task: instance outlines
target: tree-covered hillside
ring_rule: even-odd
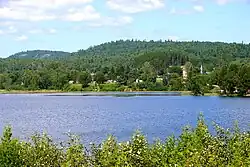
[[[132,55],[138,55],[150,52],[161,51],[180,51],[191,54],[191,55],[200,57],[201,56],[205,57],[209,55],[210,56],[223,56],[242,57],[249,57],[250,53],[250,45],[244,44],[231,43],[215,42],[201,42],[197,41],[185,42],[163,41],[162,40],[156,41],[150,41],[128,40],[121,40],[117,41],[108,42],[103,44],[88,48],[87,50],[80,50],[76,53],[80,55],[103,56],[114,56],[121,55],[119,56]]]
[[[196,66],[200,66],[202,62],[210,71],[217,66],[221,66],[222,64],[234,61],[247,61],[250,57],[250,45],[248,44],[227,43],[217,42],[200,42],[196,41],[190,42],[184,42],[162,41],[149,41],[125,40],[118,40],[120,41],[110,42],[106,43],[92,47],[86,50],[80,50],[73,55],[79,59],[85,60],[90,63],[94,66],[94,64],[99,64],[107,66],[111,64],[114,65],[110,62],[116,62],[113,64],[117,64],[118,59],[122,59],[121,61],[124,65],[124,63],[137,64],[136,60],[149,59],[146,57],[153,53],[159,53],[159,57],[154,59],[162,60],[166,58],[161,54],[163,54],[174,59],[180,56],[186,57]],[[173,65],[177,63],[172,60]]]
[[[57,51],[41,50],[33,50],[31,51],[23,51],[10,56],[8,57],[11,58],[28,59],[50,59],[61,58],[67,56],[71,55],[69,54],[71,53],[61,51]]]
[[[222,90],[226,93],[233,94],[238,88],[243,87],[241,94],[245,94],[250,89],[248,77],[248,71],[250,59],[250,44],[244,44],[213,42],[196,42],[149,41],[122,40],[118,41],[106,43],[73,53],[42,51],[33,51],[27,52],[32,56],[14,56],[0,60],[0,89],[68,89],[69,80],[75,83],[79,83],[84,87],[88,87],[93,80],[99,84],[90,90],[99,90],[103,88],[99,85],[108,82],[114,82],[117,84],[111,90],[116,90],[121,87],[123,91],[125,87],[134,90],[170,90],[174,91],[183,90],[191,90],[196,92],[196,94],[201,94],[214,88],[210,85],[219,85]],[[222,75],[216,75],[224,72],[220,72],[221,67],[229,68],[227,77],[221,83]],[[188,81],[185,81],[183,77],[183,65],[188,73]],[[244,75],[244,84],[238,82],[242,75],[245,70],[247,75]],[[235,78],[231,80],[230,68],[234,70],[233,74]],[[44,54],[50,54],[49,59]],[[236,66],[229,66],[234,63]],[[77,90],[82,90],[82,88],[77,88]],[[38,52],[42,54],[37,56]],[[202,72],[200,68],[202,64]]]

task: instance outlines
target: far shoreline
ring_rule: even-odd
[[[192,95],[191,91],[141,91],[143,90],[137,91],[71,91],[53,90],[0,90],[0,94],[47,94],[66,93],[100,93],[180,93],[181,96],[192,96]],[[204,96],[220,96],[220,94],[216,93],[205,93]]]
[[[179,96],[194,96],[191,91],[145,91],[147,90],[141,91],[143,90],[137,91],[71,91],[53,90],[0,90],[0,96],[1,94],[4,95],[16,95],[29,95],[36,94],[47,95],[45,94],[55,95],[61,93],[69,94],[72,93],[82,93],[84,96],[84,93],[88,94],[90,94],[85,96],[103,96],[102,93],[111,93],[133,93],[169,93],[171,97],[171,93],[179,93]],[[204,93],[204,95],[198,95],[197,97],[201,96],[218,97],[228,97],[232,98],[233,97],[250,98],[250,94],[248,94],[245,96],[241,96],[233,95],[229,96],[225,95],[221,95],[220,93],[210,92],[212,93]],[[101,93],[100,94],[100,95],[97,94]],[[91,95],[92,94],[94,95]]]

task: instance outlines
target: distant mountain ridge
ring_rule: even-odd
[[[12,58],[29,59],[47,59],[62,58],[70,55],[72,53],[62,51],[58,51],[42,50],[27,50],[29,51],[25,51],[19,52],[8,57],[8,58]]]
[[[37,50],[33,50],[20,52],[10,56],[7,58],[30,59],[60,59],[77,58],[81,57],[84,58],[89,57],[87,58],[101,57],[105,58],[112,57],[132,57],[146,54],[152,52],[176,52],[184,54],[193,57],[205,59],[209,59],[209,61],[215,57],[221,56],[235,58],[235,57],[242,58],[249,58],[250,54],[250,44],[236,43],[217,42],[201,41],[188,41],[184,42],[174,41],[161,41],[163,40],[156,41],[124,40],[119,40],[103,43],[98,45],[92,46],[86,49],[81,49],[72,53],[61,51]]]

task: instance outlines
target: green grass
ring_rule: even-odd
[[[68,87],[67,90],[0,90],[0,94],[27,94],[46,93],[57,93],[76,92],[180,92],[182,96],[187,96],[192,95],[191,91],[159,91],[141,90],[140,91],[129,89],[131,88],[123,87],[119,87],[115,84],[102,84],[99,86],[99,90],[97,87],[92,86],[92,85],[86,88],[81,89],[81,84],[73,84]],[[205,93],[204,96],[222,96],[218,93],[214,92],[209,92],[211,93]],[[246,97],[249,97],[250,95],[249,93]],[[236,95],[231,95],[236,97],[238,96]]]
[[[69,140],[60,144],[54,143],[50,136],[45,135],[34,135],[27,141],[21,141],[12,137],[12,132],[10,127],[5,128],[0,141],[0,166],[7,167],[38,167],[42,166],[47,167],[56,167],[60,166],[65,167],[149,167],[188,167],[192,166],[197,167],[250,167],[250,132],[241,132],[236,124],[233,130],[226,130],[215,125],[216,133],[214,136],[209,132],[202,115],[200,115],[196,128],[187,127],[183,128],[182,134],[178,137],[169,136],[163,141],[158,140],[153,143],[149,143],[147,139],[141,132],[137,131],[133,134],[130,140],[123,142],[118,142],[114,136],[110,136],[100,144],[91,144],[89,150],[81,143],[79,138],[69,134]]]
[[[0,90],[0,94],[28,94],[43,93],[55,93],[64,92],[61,90]]]

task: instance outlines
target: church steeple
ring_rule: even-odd
[[[203,65],[201,63],[200,72],[202,75],[203,73]]]

